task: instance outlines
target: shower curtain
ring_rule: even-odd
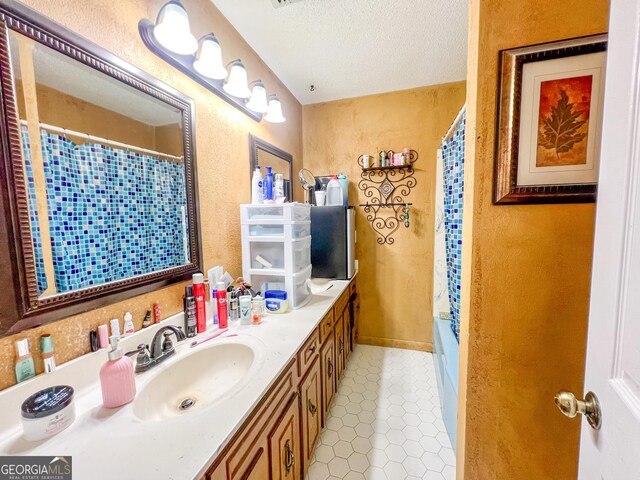
[[[459,342],[460,318],[460,295],[462,243],[463,192],[464,184],[464,155],[466,115],[463,111],[459,122],[450,138],[443,139],[442,147],[443,165],[444,209],[447,274],[451,321],[451,329]]]
[[[187,263],[189,255],[187,236],[183,234],[186,203],[186,190],[183,163],[94,143],[77,144],[63,136],[41,130],[41,136],[46,182],[46,192],[56,291],[61,292],[85,288]],[[35,204],[35,188],[32,176],[28,132],[24,127],[22,133],[25,164],[28,179],[32,233],[36,256],[38,287],[41,292],[46,289],[40,232]]]

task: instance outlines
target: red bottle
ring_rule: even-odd
[[[227,292],[225,287],[224,282],[218,282],[216,286],[216,299],[218,318],[219,328],[228,328],[228,315],[227,296]]]
[[[206,331],[206,313],[204,279],[203,274],[197,273],[192,276],[193,288],[193,294],[195,299],[196,311],[196,328],[198,334]]]

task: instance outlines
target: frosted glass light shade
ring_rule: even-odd
[[[224,91],[233,96],[244,99],[251,97],[251,91],[248,86],[247,73],[243,64],[240,60],[236,60],[230,63],[230,69],[229,76],[223,87]]]
[[[282,108],[281,103],[276,95],[270,95],[268,103],[268,111],[264,118],[267,122],[274,123],[282,123],[286,121],[286,120],[282,113]]]
[[[153,32],[155,39],[165,48],[177,54],[188,55],[195,53],[198,47],[198,43],[195,37],[191,34],[189,24],[187,12],[178,0],[172,0],[164,5],[160,11]]]
[[[261,81],[256,81],[253,86],[250,100],[247,102],[246,107],[255,112],[264,114],[268,112],[267,94],[264,85]]]
[[[199,42],[199,48],[193,65],[195,70],[204,77],[220,80],[227,78],[228,73],[223,63],[221,47],[217,39],[214,34],[208,34],[201,38]]]

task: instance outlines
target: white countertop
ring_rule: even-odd
[[[230,331],[219,338],[195,347],[192,351],[225,342],[251,345],[258,353],[249,379],[207,408],[186,412],[180,416],[160,421],[142,420],[135,414],[132,404],[111,410],[103,408],[98,372],[107,359],[106,349],[86,355],[61,366],[51,374],[43,375],[0,392],[0,455],[38,455],[73,456],[73,478],[110,479],[189,479],[201,476],[255,407],[350,282],[334,280],[332,288],[314,295],[305,307],[279,315],[267,315],[260,326],[230,325]],[[40,442],[28,442],[23,437],[20,416],[20,404],[30,395],[43,388],[63,384],[71,385],[75,390],[76,419],[73,425],[54,437]],[[207,337],[214,331],[213,327],[206,332],[176,345],[176,355],[146,372],[135,375],[138,393],[156,376],[187,355],[192,341]],[[134,350],[139,343],[148,343],[159,328],[167,324],[181,325],[183,316],[179,314],[121,340],[124,351]],[[228,334],[238,334],[226,339]]]

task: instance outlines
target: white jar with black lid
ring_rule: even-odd
[[[70,426],[75,419],[74,390],[71,386],[62,385],[50,387],[37,392],[24,401],[21,407],[23,429],[26,440],[31,441],[36,441],[45,439],[55,435]]]

